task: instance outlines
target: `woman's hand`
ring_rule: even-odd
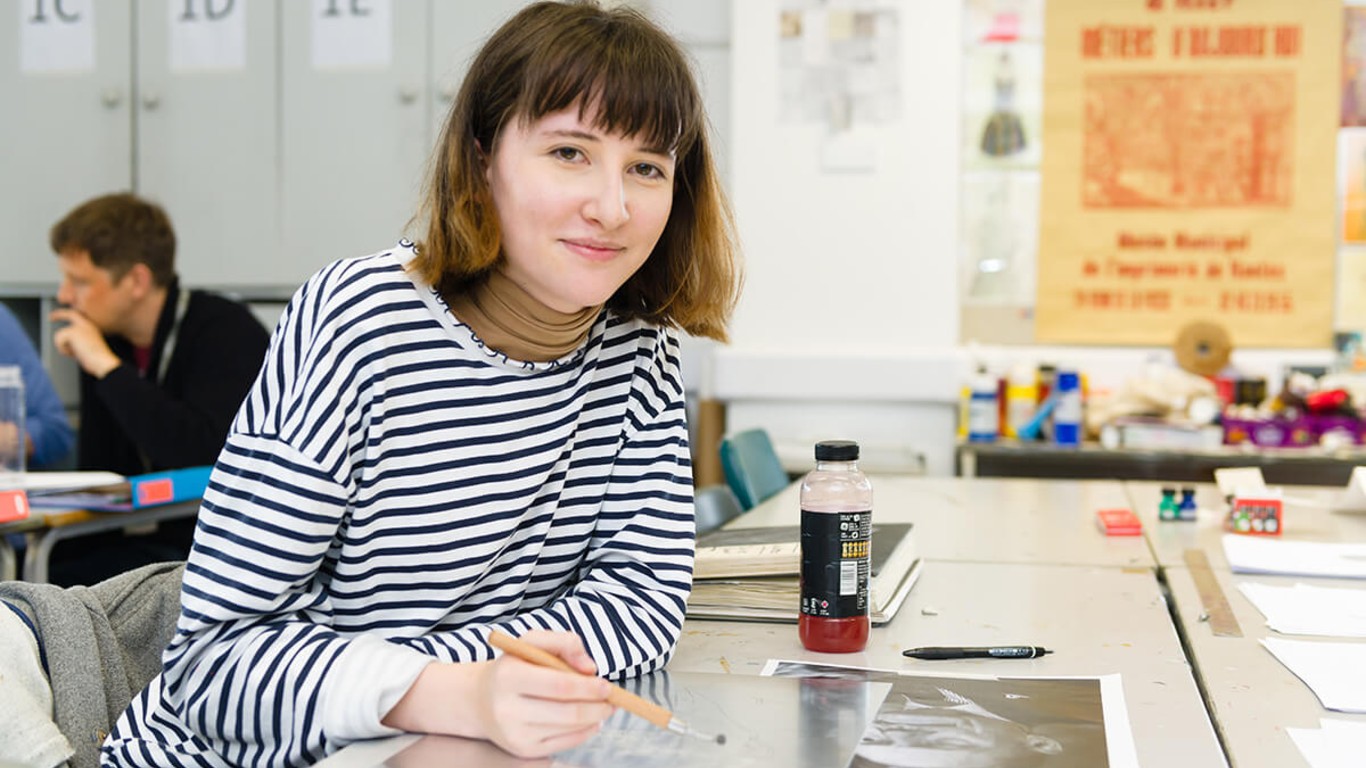
[[[384,719],[384,724],[410,732],[438,733],[487,739],[518,757],[539,757],[576,746],[594,735],[614,708],[606,702],[611,684],[594,676],[596,669],[577,635],[569,632],[531,631],[520,638],[559,657],[583,674],[544,668],[507,655],[488,662],[459,664],[431,663]]]

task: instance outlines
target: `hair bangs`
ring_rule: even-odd
[[[700,96],[685,62],[676,53],[643,36],[634,27],[610,21],[599,28],[584,27],[565,31],[528,62],[526,85],[515,112],[530,122],[577,104],[581,116],[605,132],[635,137],[650,147],[683,155],[693,146],[704,128]]]

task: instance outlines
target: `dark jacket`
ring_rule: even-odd
[[[270,334],[243,304],[210,293],[191,290],[180,321],[176,322],[180,291],[173,281],[160,318],[146,374],[138,374],[132,345],[121,337],[105,337],[111,348],[124,362],[100,381],[82,373],[78,455],[80,469],[111,471],[126,475],[216,463],[232,421],[261,368]],[[50,581],[59,585],[92,584],[145,563],[188,558],[197,521],[192,517],[160,522],[153,533],[117,530],[75,537],[56,544],[50,560]],[[162,357],[170,355],[162,373]]]
[[[121,337],[107,337],[108,344],[124,363],[101,380],[82,374],[78,458],[81,469],[112,471],[127,475],[214,463],[224,443],[230,424],[260,369],[270,335],[245,305],[214,294],[191,290],[163,376],[157,379],[176,314],[180,288],[172,281],[161,315],[146,376],[140,376],[135,364],[132,345]]]

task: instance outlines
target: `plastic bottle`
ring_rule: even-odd
[[[1017,437],[1020,431],[1033,417],[1039,405],[1037,394],[1038,390],[1037,371],[1033,366],[1027,363],[1019,363],[1011,368],[1008,378],[1006,402],[1006,417],[1002,432],[1006,437]]]
[[[1056,376],[1057,403],[1053,415],[1053,432],[1055,444],[1065,446],[1078,446],[1081,441],[1082,397],[1080,387],[1080,378],[1076,372],[1060,370]]]
[[[13,439],[0,441],[0,491],[23,488],[27,457],[24,437],[27,433],[25,424],[26,404],[21,368],[16,365],[0,365],[0,425],[6,426]]]
[[[1054,364],[1044,363],[1039,365],[1037,375],[1037,402],[1041,404],[1047,400],[1051,394],[1055,383],[1057,370]]]
[[[987,373],[985,366],[979,365],[969,382],[967,413],[967,438],[969,442],[994,442],[999,435],[1000,430],[998,397],[999,381]]]
[[[836,653],[861,651],[866,645],[869,632],[869,600],[872,488],[868,478],[858,469],[859,445],[851,441],[822,441],[815,445],[816,468],[804,477],[800,492],[801,518],[801,600],[798,624],[799,638],[806,649],[818,652]]]

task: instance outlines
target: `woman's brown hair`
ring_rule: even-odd
[[[737,300],[741,281],[732,215],[710,153],[704,108],[686,56],[675,40],[630,8],[603,9],[593,2],[538,2],[522,10],[494,32],[473,61],[445,123],[430,167],[417,227],[426,231],[412,265],[421,278],[447,296],[461,292],[484,277],[500,260],[501,237],[480,151],[492,151],[501,130],[512,120],[532,121],[574,105],[602,131],[641,138],[647,145],[674,148],[676,155],[673,204],[668,222],[650,257],[606,303],[619,314],[679,328],[695,335],[726,341],[726,325]]]

